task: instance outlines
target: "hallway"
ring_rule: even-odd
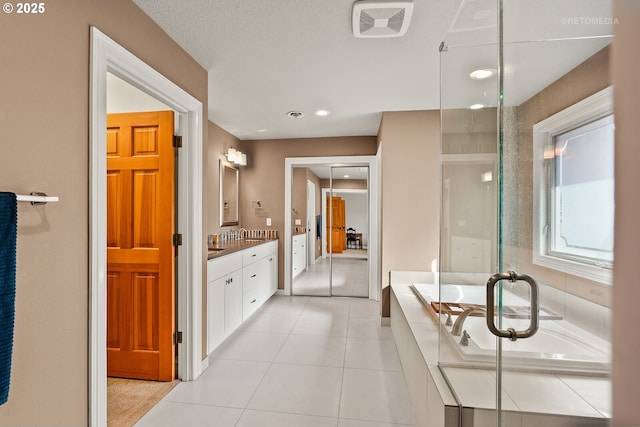
[[[140,427],[190,426],[289,427],[399,427],[415,425],[416,421],[390,327],[379,326],[379,303],[365,299],[274,296],[237,331],[211,355],[209,368],[196,381],[179,384],[135,426]]]

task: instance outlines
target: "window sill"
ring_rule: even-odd
[[[549,256],[550,255],[536,254],[534,251],[533,264],[552,269],[564,273],[580,277],[611,286],[613,276],[612,269],[605,268],[594,265],[582,263],[561,258]]]

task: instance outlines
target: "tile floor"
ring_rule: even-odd
[[[332,270],[328,259],[320,259],[297,276],[293,282],[292,291],[293,295],[328,296],[330,292],[329,285],[329,278],[332,274],[332,292],[334,296],[359,297],[368,297],[369,288],[368,265],[366,258],[334,257],[332,261],[333,265]]]
[[[389,327],[380,326],[378,303],[366,299],[274,296],[211,354],[209,367],[196,381],[180,383],[154,408],[137,423],[136,427],[202,426],[271,427],[400,427],[417,425],[394,341]]]

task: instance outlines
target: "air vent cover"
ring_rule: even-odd
[[[362,0],[354,3],[352,22],[354,36],[360,38],[375,38],[396,37],[403,36],[407,31],[411,18],[413,10],[413,1],[400,1]]]

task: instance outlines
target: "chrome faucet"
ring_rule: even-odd
[[[475,313],[483,313],[486,317],[486,309],[479,307],[470,307],[465,310],[459,315],[457,317],[453,326],[450,333],[454,336],[460,336],[461,334],[463,325],[467,317]]]
[[[245,228],[243,227],[238,230],[239,235],[239,239],[243,239],[247,237],[246,235],[248,230]]]

